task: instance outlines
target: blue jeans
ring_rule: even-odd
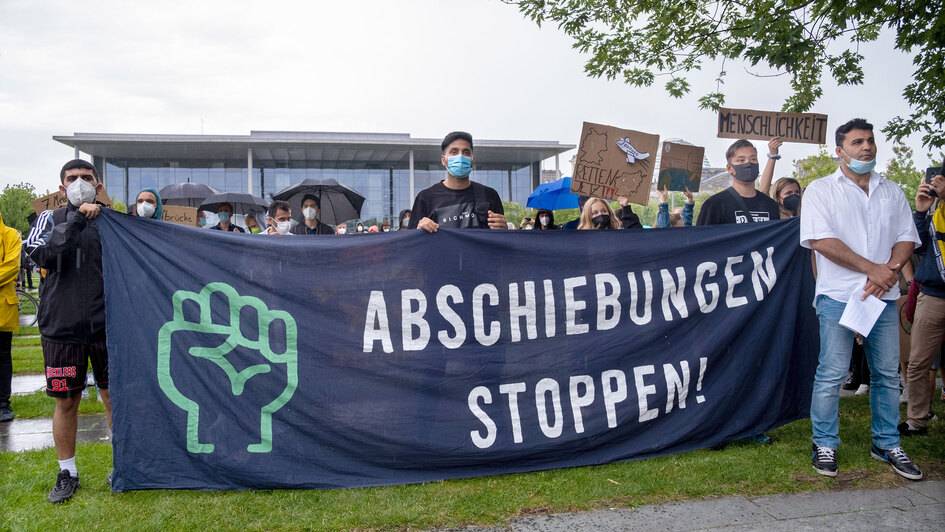
[[[837,449],[840,443],[839,432],[839,390],[848,372],[855,333],[838,324],[845,307],[844,303],[822,295],[817,297],[817,314],[819,318],[821,347],[818,365],[814,381],[811,406],[811,418],[813,430],[813,443],[819,446]],[[899,330],[897,305],[895,301],[889,301],[868,336],[864,340],[864,349],[871,372],[870,383],[871,428],[873,443],[881,449],[889,449],[901,446],[897,427],[899,422],[899,381],[898,376],[899,354]]]

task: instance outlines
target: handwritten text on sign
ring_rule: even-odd
[[[59,191],[57,191],[38,198],[31,201],[34,210],[37,215],[46,210],[54,210],[64,206],[68,203],[68,199]],[[96,195],[95,201],[111,209],[111,201],[103,185],[101,190]]]
[[[163,205],[162,214],[162,221],[195,227],[199,226],[198,221],[198,209],[192,207]]]
[[[628,197],[630,202],[646,206],[649,196],[649,188],[654,170],[654,163],[659,144],[659,136],[631,130],[627,130],[605,125],[584,122],[572,178],[571,192],[586,197],[595,197],[611,200],[621,196]]]
[[[718,119],[718,138],[740,138],[760,140],[768,140],[775,137],[780,137],[786,142],[824,144],[826,139],[827,115],[812,113],[796,113],[776,112],[739,109],[720,108]]]

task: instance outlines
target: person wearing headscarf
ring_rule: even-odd
[[[135,203],[129,210],[129,214],[140,217],[161,220],[163,211],[161,199],[157,190],[152,188],[146,188],[139,193],[136,198]]]

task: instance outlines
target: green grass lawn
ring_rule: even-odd
[[[53,507],[45,500],[57,474],[53,449],[16,453],[0,453],[0,471],[4,472],[0,488],[0,514],[7,526],[14,530],[60,528],[66,525],[78,529],[117,529],[186,530],[219,529],[276,530],[412,529],[469,525],[504,526],[510,518],[536,514],[620,507],[734,495],[754,496],[788,492],[889,487],[908,484],[885,464],[870,458],[869,405],[866,396],[841,399],[841,446],[837,456],[841,473],[834,480],[817,475],[810,465],[810,421],[801,420],[767,433],[776,441],[769,446],[738,441],[718,451],[704,450],[651,459],[606,465],[399,486],[338,490],[274,490],[235,492],[212,492],[157,490],[113,494],[104,481],[111,466],[111,447],[106,444],[81,444],[77,455],[83,486],[71,502]],[[904,440],[905,449],[931,479],[945,479],[945,422],[932,422],[929,436]]]
[[[31,336],[39,334],[38,326],[29,326],[28,327],[22,326],[16,331],[12,334],[15,341],[19,336]]]
[[[12,346],[16,347],[33,346],[41,346],[41,339],[37,336],[30,336],[20,335],[13,337],[11,342]]]
[[[45,391],[41,390],[30,394],[11,397],[11,407],[18,419],[28,419],[42,417],[52,417],[55,406],[55,400],[46,395]],[[105,412],[104,404],[97,400],[98,394],[95,386],[88,386],[89,396],[80,401],[79,414],[96,414]]]
[[[13,375],[31,374],[40,374],[44,373],[44,366],[42,350],[41,346],[36,346],[12,347],[12,353]]]

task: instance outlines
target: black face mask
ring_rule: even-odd
[[[734,178],[743,182],[753,182],[759,177],[759,163],[748,163],[737,165],[730,165],[735,171]]]
[[[801,198],[799,194],[792,194],[782,199],[782,203],[785,209],[790,210],[788,211],[796,212],[799,206],[800,206]]]
[[[600,214],[592,218],[592,222],[599,228],[603,229],[604,228],[610,228],[610,218],[609,214]]]

